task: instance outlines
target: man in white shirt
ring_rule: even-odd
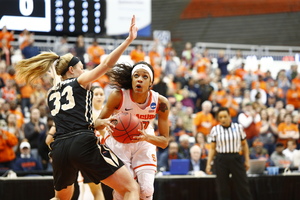
[[[283,150],[283,154],[287,157],[292,161],[291,166],[292,167],[299,168],[300,166],[300,150],[297,150],[296,148],[296,144],[295,140],[289,140],[287,143],[287,148]]]

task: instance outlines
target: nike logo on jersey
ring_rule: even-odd
[[[125,108],[125,111],[129,111],[134,109],[133,108]]]

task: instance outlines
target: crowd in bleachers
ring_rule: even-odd
[[[170,146],[173,141],[177,144],[166,150],[158,149],[158,170],[168,170],[168,160],[176,158],[191,158],[190,148],[196,145],[200,147],[200,160],[205,161],[208,154],[210,141],[209,134],[212,127],[218,123],[214,115],[217,109],[222,106],[228,107],[233,121],[238,122],[244,127],[250,149],[250,157],[256,159],[266,159],[268,165],[299,167],[300,161],[300,142],[299,138],[300,112],[300,75],[297,64],[292,64],[289,70],[280,70],[275,78],[270,71],[262,71],[259,65],[245,69],[245,59],[241,51],[237,51],[236,56],[228,58],[222,49],[217,58],[210,57],[209,49],[198,51],[188,41],[182,52],[176,52],[170,41],[165,47],[154,40],[150,50],[144,51],[142,45],[138,45],[130,54],[130,62],[134,63],[144,60],[150,62],[154,69],[155,75],[153,89],[162,95],[167,97],[171,105],[170,116]],[[16,79],[14,66],[19,59],[29,58],[41,52],[34,44],[34,34],[25,30],[15,38],[13,32],[7,31],[5,27],[0,32],[0,119],[1,123],[0,136],[0,170],[12,169],[17,157],[27,157],[22,154],[24,147],[30,149],[32,158],[36,159],[43,170],[51,170],[51,161],[48,156],[48,148],[44,142],[48,131],[53,122],[46,104],[46,95],[52,81],[49,75],[42,77],[33,85],[27,85],[21,80]],[[91,69],[101,61],[101,56],[105,55],[105,49],[98,44],[96,39],[92,44],[84,44],[84,36],[79,36],[76,44],[69,44],[67,36],[57,40],[53,51],[61,55],[69,52],[80,58],[87,70]],[[108,84],[108,77],[104,75],[92,84],[104,87],[105,92],[110,92],[111,89]],[[11,41],[19,41],[19,48],[13,48],[10,44]],[[217,60],[217,67],[213,66],[212,58]],[[19,145],[25,141],[27,145]],[[201,166],[198,170],[204,170]],[[20,56],[16,52],[21,52]]]

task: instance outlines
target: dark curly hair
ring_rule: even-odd
[[[123,64],[116,64],[111,70],[106,73],[106,75],[110,77],[110,82],[109,84],[113,87],[111,88],[124,89],[132,89],[132,78],[131,74],[134,67],[139,64],[144,64],[148,66],[151,70],[154,76],[154,71],[152,66],[146,62],[142,61],[137,63],[132,66],[131,65],[122,63]],[[151,80],[153,84],[153,82],[155,80]]]

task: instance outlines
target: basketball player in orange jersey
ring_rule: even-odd
[[[107,102],[104,106],[99,117],[101,119],[107,118],[116,113],[121,112],[129,112],[137,116],[143,124],[143,129],[139,131],[142,135],[133,137],[132,143],[121,143],[116,141],[107,131],[105,135],[105,142],[108,147],[112,149],[115,154],[121,159],[131,172],[132,176],[136,179],[140,186],[140,198],[142,199],[149,200],[153,198],[155,173],[157,168],[156,146],[161,148],[165,148],[168,146],[169,136],[169,125],[168,118],[170,107],[168,100],[163,96],[151,89],[153,84],[154,72],[152,66],[145,62],[138,62],[133,67],[125,64],[118,64],[107,73],[110,78],[110,83],[115,89],[109,96]],[[157,116],[159,134],[155,135],[152,123]],[[123,199],[115,190],[113,194],[115,200]]]

